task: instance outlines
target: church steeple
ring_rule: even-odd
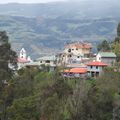
[[[22,59],[27,59],[27,56],[26,51],[23,47],[20,52],[19,58],[20,57]]]

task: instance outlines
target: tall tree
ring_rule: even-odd
[[[110,45],[107,40],[103,40],[105,41],[101,41],[103,42],[97,46],[98,51],[105,51],[103,52],[107,51],[110,51],[111,50]]]
[[[117,37],[120,37],[120,24],[119,22],[117,29]]]
[[[11,46],[9,42],[9,39],[5,31],[1,31],[3,32],[0,32],[0,83],[2,80],[6,80],[10,78],[11,78],[12,74],[13,74],[13,70],[9,68],[9,63],[14,67],[16,67],[16,58],[17,58],[16,54],[11,48]]]
[[[11,45],[10,45],[8,37],[5,31],[1,31],[0,34],[0,104],[1,102],[0,107],[0,119],[2,120],[6,120],[6,110],[7,106],[9,106],[12,100],[13,95],[12,92],[13,91],[12,86],[13,85],[9,84],[9,82],[11,79],[13,74],[13,70],[14,69],[17,67],[16,66],[16,62],[17,58],[16,60],[17,57],[15,52],[11,49]],[[9,69],[11,68],[8,66],[11,65],[12,67],[13,69]]]
[[[117,60],[120,61],[120,24],[119,22],[117,29],[117,36],[113,42],[112,45],[112,50],[115,52],[117,56]]]

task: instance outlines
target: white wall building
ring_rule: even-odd
[[[39,65],[43,65],[44,64],[46,66],[56,66],[56,60],[57,60],[56,56],[52,55],[54,56],[45,56],[37,59],[36,61],[39,62]]]
[[[96,61],[94,61],[87,64],[88,75],[91,77],[96,77],[100,76],[103,72],[104,67],[107,67],[108,65],[102,62]]]
[[[79,63],[77,62],[81,63],[83,59],[87,59],[90,58],[92,46],[90,43],[86,43],[76,42],[74,43],[73,43],[66,45],[62,54],[61,55],[61,59],[63,64],[67,64],[76,63],[74,62]]]
[[[111,52],[99,52],[96,57],[96,60],[102,62],[103,62],[111,66],[112,65],[116,62],[116,57],[115,53]]]

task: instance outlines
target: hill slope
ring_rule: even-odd
[[[10,39],[16,51],[20,50],[21,47],[25,47],[30,54],[31,52],[33,57],[38,57],[41,55],[50,53],[53,54],[58,51],[58,49],[62,48],[64,44],[73,41],[78,41],[78,40],[91,42],[95,45],[99,43],[101,39],[107,39],[112,40],[116,34],[116,28],[118,23],[120,19],[118,12],[120,7],[116,0],[112,6],[111,3],[107,1],[103,4],[103,2],[99,2],[99,7],[97,2],[76,2],[73,6],[73,3],[71,2],[52,3],[46,4],[10,4],[0,5],[0,30],[6,30],[10,36]]]

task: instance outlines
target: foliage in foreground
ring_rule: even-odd
[[[13,93],[13,98],[11,103],[8,107],[7,105],[6,116],[7,116],[5,120],[29,120],[27,119],[34,120],[108,120],[112,119],[115,120],[119,120],[120,108],[120,74],[119,72],[115,72],[113,68],[109,68],[105,70],[106,74],[95,80],[69,79],[65,79],[60,76],[57,74],[39,71],[39,69],[25,69],[23,70],[25,71],[15,78],[13,83],[12,84],[11,82],[14,95]]]

